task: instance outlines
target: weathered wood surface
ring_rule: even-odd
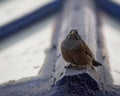
[[[94,3],[88,0],[80,1],[82,0],[74,0],[76,1],[68,0],[64,8],[62,19],[62,24],[60,32],[61,33],[59,39],[58,45],[58,49],[57,54],[59,58],[57,60],[55,66],[55,70],[54,79],[55,87],[53,88],[56,88],[54,93],[52,94],[54,95],[62,93],[63,96],[72,96],[74,95],[79,96],[84,94],[84,96],[92,95],[94,96],[98,96],[98,94],[103,95],[104,92],[105,91],[106,92],[106,95],[113,94],[111,90],[105,90],[104,89],[107,87],[103,88],[104,86],[100,84],[112,84],[112,79],[110,73],[109,64],[107,59],[107,55],[104,44],[103,42],[104,42],[102,34],[100,30],[100,24],[98,20],[98,16],[96,14]],[[87,68],[83,70],[67,69],[65,69],[66,63],[62,58],[60,49],[61,43],[69,33],[71,29],[76,29],[78,30],[80,35],[90,48],[92,52],[95,57],[95,59],[103,64],[103,66],[101,67],[96,68],[96,70],[94,70]],[[102,91],[100,90],[104,90]]]
[[[101,40],[101,33],[98,33],[99,30],[97,29],[99,24],[97,24],[97,16],[96,16],[93,3],[89,0],[67,0],[63,10],[62,16],[58,19],[62,22],[58,22],[58,26],[60,23],[59,30],[56,30],[57,34],[58,37],[53,45],[54,45],[57,52],[55,67],[55,70],[53,70],[53,76],[47,80],[43,79],[38,79],[30,80],[26,82],[22,82],[17,84],[10,84],[5,86],[1,86],[0,89],[0,96],[120,96],[119,89],[120,91],[120,87],[110,85],[112,82],[109,72],[109,71],[106,67],[108,63],[106,58],[106,54],[102,54],[105,52],[102,49],[104,48],[103,44]],[[90,69],[79,70],[71,69],[65,69],[65,63],[66,63],[63,59],[61,55],[60,46],[62,40],[68,35],[69,31],[74,28],[78,29],[79,33],[84,41],[86,42],[92,51],[96,59],[101,62],[103,66],[99,68],[96,68],[96,72]],[[108,84],[105,83],[109,82],[108,83]]]
[[[105,65],[101,68],[100,66],[98,69],[100,80],[101,81],[105,83],[110,85],[113,84],[113,80],[111,74],[110,73],[111,71],[109,63],[107,51],[104,37],[102,29],[102,24],[101,26],[102,22],[101,24],[102,21],[101,18],[102,20],[100,11],[96,6],[96,11],[97,15],[96,13],[98,19],[96,20],[98,20],[97,23],[97,44],[99,52],[98,50],[97,52],[97,56],[99,60],[102,64],[103,64]]]
[[[66,4],[64,9],[62,23],[63,24],[61,28],[60,33],[58,49],[57,53],[59,57],[57,61],[56,62],[56,66],[55,79],[56,77],[58,81],[59,79],[57,78],[63,77],[58,75],[62,74],[60,72],[66,73],[65,74],[66,75],[79,74],[86,73],[88,74],[98,82],[102,82],[104,83],[108,82],[105,80],[108,78],[111,83],[112,79],[107,77],[108,76],[107,75],[103,73],[101,73],[107,69],[104,68],[104,66],[106,62],[108,65],[106,66],[109,66],[108,61],[107,63],[105,57],[105,62],[103,58],[103,54],[104,54],[106,58],[106,53],[102,50],[105,49],[102,43],[104,41],[101,41],[102,36],[99,34],[97,20],[98,19],[96,15],[95,8],[94,4],[88,0],[80,1],[82,0],[74,0],[76,1],[69,0]],[[75,70],[71,69],[65,70],[65,63],[66,63],[63,59],[61,55],[60,47],[61,43],[69,33],[71,29],[77,29],[79,33],[82,38],[87,44],[90,48],[96,60],[102,63],[104,65],[101,67],[99,67],[94,70],[87,68],[84,70]],[[107,72],[108,74],[110,73],[108,72]],[[63,75],[64,77],[64,73]]]
[[[100,20],[97,19],[101,18],[99,16],[100,14],[97,15],[94,5],[91,1],[87,0],[81,1],[83,0],[78,0],[72,1],[74,0],[68,0],[64,8],[62,22],[62,24],[60,32],[61,33],[59,39],[58,51],[57,52],[59,58],[58,59],[56,62],[55,66],[54,83],[55,83],[53,88],[51,90],[50,96],[120,96],[119,89],[120,91],[120,87],[112,85],[113,82],[110,73],[109,63],[107,57],[107,53],[106,48],[104,42],[104,37],[101,31],[101,27]],[[96,68],[96,72],[94,69],[94,71],[90,69],[80,70],[80,71],[73,69],[65,69],[65,63],[66,63],[63,59],[61,55],[60,49],[60,45],[62,41],[68,34],[71,29],[77,29],[83,40],[87,43],[90,48],[96,59],[97,60],[103,64],[103,66],[101,67]]]

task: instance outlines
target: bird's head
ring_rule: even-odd
[[[72,29],[69,34],[68,37],[69,39],[80,40],[81,40],[81,37],[79,35],[77,30],[76,29]]]

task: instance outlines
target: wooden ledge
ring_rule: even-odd
[[[57,25],[60,25],[60,28],[56,27],[56,32],[60,31],[59,32],[58,37],[56,37],[58,40],[55,39],[55,46],[57,46],[54,51],[57,55],[57,59],[54,67],[53,77],[51,78],[51,76],[52,72],[48,73],[50,74],[50,79],[46,80],[36,79],[32,81],[28,81],[25,83],[20,83],[18,84],[0,87],[0,96],[120,96],[119,88],[117,88],[111,85],[111,86],[107,86],[107,84],[105,83],[111,84],[112,80],[110,74],[110,70],[106,54],[103,50],[104,49],[105,49],[103,42],[101,39],[103,39],[102,34],[99,30],[98,25],[98,18],[97,18],[93,2],[90,0],[66,0],[66,4],[65,4],[62,12],[62,16],[61,16]],[[62,58],[60,49],[61,43],[69,33],[71,29],[77,29],[82,38],[87,44],[90,48],[92,52],[95,57],[95,59],[102,63],[104,65],[101,67],[99,67],[94,70],[86,68],[87,69],[82,70],[78,70],[69,68],[70,69],[65,69],[65,67],[67,63]],[[99,86],[102,81],[102,90],[100,86]],[[47,71],[48,68],[45,68],[44,71]],[[44,76],[47,77],[46,73]],[[53,63],[51,59],[50,59],[52,63]]]
[[[54,77],[53,75],[55,86],[57,83],[57,82],[61,81],[65,78],[71,77],[72,78],[81,76],[85,75],[85,78],[92,78],[93,82],[97,82],[96,87],[102,82],[102,83],[106,83],[109,78],[110,83],[109,81],[110,84],[112,80],[109,73],[109,70],[106,69],[106,65],[109,66],[106,56],[105,52],[101,51],[106,48],[104,48],[104,44],[101,38],[103,38],[99,30],[98,21],[98,17],[97,17],[95,8],[94,3],[89,0],[68,0],[64,6],[62,15],[60,32],[59,36],[57,54],[58,58],[55,64],[55,68]],[[61,43],[66,37],[69,33],[71,29],[77,29],[82,39],[84,40],[91,50],[96,60],[102,63],[103,65],[103,66],[96,68],[95,69],[95,70],[88,68],[87,68],[83,70],[71,69],[72,68],[65,69],[67,62],[64,61],[62,57],[60,49]],[[103,57],[103,53],[105,57],[104,59]],[[107,64],[105,64],[106,62]],[[71,78],[70,80],[72,80]],[[79,82],[81,82],[80,80]],[[89,82],[88,80],[87,82]],[[108,76],[110,77],[107,77]],[[78,84],[79,86],[79,83]]]

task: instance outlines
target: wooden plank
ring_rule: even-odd
[[[90,48],[94,56],[97,61],[100,61],[97,56],[97,51],[100,51],[98,50],[97,41],[97,31],[96,33],[97,27],[97,22],[95,13],[95,9],[93,3],[92,3],[88,0],[80,1],[82,0],[74,0],[76,1],[69,0],[66,4],[64,9],[63,16],[62,24],[63,24],[60,31],[61,33],[60,37],[59,38],[59,42],[58,49],[57,53],[59,57],[56,63],[55,71],[56,69],[55,75],[54,75],[57,81],[63,76],[66,75],[79,74],[86,73],[88,74],[97,81],[100,81],[99,74],[97,69],[96,67],[96,71],[91,69],[79,70],[75,70],[71,69],[65,70],[65,63],[66,63],[63,59],[61,55],[61,53],[60,49],[61,43],[69,33],[71,29],[77,29],[79,33],[82,38],[87,44]],[[102,79],[105,79],[105,75],[104,78]],[[62,76],[59,75],[62,74]]]
[[[99,37],[98,33],[96,33],[97,23],[96,25],[97,22],[95,14],[94,8],[91,1],[89,0],[68,0],[65,5],[62,15],[62,20],[60,16],[60,30],[57,31],[60,32],[59,35],[57,35],[59,38],[58,43],[54,42],[57,47],[57,60],[55,64],[54,76],[47,81],[47,83],[44,79],[43,82],[41,80],[43,79],[39,79],[40,81],[33,80],[35,81],[31,82],[20,83],[17,85],[12,84],[8,86],[4,86],[0,88],[1,93],[4,91],[7,95],[0,94],[2,95],[0,96],[18,96],[16,95],[21,96],[120,96],[119,90],[120,88],[119,86],[111,86],[105,85],[107,78],[105,74],[104,76],[104,71],[101,76],[101,77],[103,80],[100,79],[100,75],[98,73],[104,70],[106,70],[106,67],[103,68],[103,70],[96,68],[96,71],[94,71],[88,72],[88,69],[78,71],[73,69],[67,69],[67,70],[64,68],[65,64],[65,62],[62,57],[61,55],[60,46],[61,42],[67,35],[71,29],[71,28],[75,28],[79,30],[79,34],[81,34],[84,41],[88,44],[92,51],[96,59],[98,60],[102,59],[103,54],[102,56],[98,51],[98,46],[102,46],[98,44],[97,43],[97,37]],[[103,85],[99,89],[99,83],[101,86],[101,81]],[[92,46],[92,42],[90,42],[90,40],[94,40],[94,42]],[[10,90],[9,94],[5,91],[7,90]],[[90,30],[93,31],[89,33],[89,29],[90,28]],[[90,21],[88,18],[88,17],[91,19]],[[26,89],[24,88],[21,87],[26,87]],[[76,9],[77,7],[77,11],[75,11]],[[92,12],[91,14],[90,16],[90,12]],[[87,25],[89,25],[90,26],[88,27]],[[93,37],[93,38],[90,37],[94,36]],[[99,51],[101,49],[100,47]],[[100,57],[100,58],[97,57],[101,56]],[[92,34],[94,35],[89,35]],[[96,76],[97,73],[97,78]],[[80,19],[81,17],[81,21]]]
[[[101,14],[100,10],[96,7],[97,11],[97,16],[98,20],[97,27],[97,39],[98,37],[97,42],[98,50],[100,50],[96,53],[98,53],[97,56],[99,60],[103,65],[104,63],[104,66],[103,67],[99,67],[98,69],[100,80],[100,81],[110,85],[113,84],[113,80],[111,74],[110,73],[111,71],[109,62],[108,57],[107,51],[105,43],[105,39],[103,34],[101,22],[102,20],[101,21],[102,17],[101,19]]]
[[[38,94],[42,94],[48,90],[45,89],[49,89],[52,84],[52,81],[54,80],[50,79],[49,80],[47,79],[38,77],[34,77],[32,78],[27,79],[16,81],[18,82],[13,82],[3,85],[0,86],[0,96],[42,96],[42,95],[38,95]],[[45,95],[43,95],[43,96],[47,96]]]
[[[53,72],[55,69],[55,63],[57,59],[58,58],[56,53],[57,53],[58,40],[60,32],[57,30],[60,30],[61,26],[60,28],[61,24],[61,12],[60,10],[59,14],[55,15],[58,17],[56,19],[54,32],[52,36],[51,45],[51,47],[49,51],[49,54],[46,58],[45,62],[42,67],[38,74],[41,78],[51,78],[53,76]]]
[[[99,21],[98,22],[98,17],[96,14],[96,12],[94,4],[88,0],[83,0],[85,1],[79,0],[70,0],[68,1],[67,1],[64,7],[64,9],[62,17],[62,24],[60,32],[61,33],[59,39],[58,43],[58,47],[57,54],[59,58],[57,60],[55,65],[54,84],[55,85],[52,90],[53,91],[52,96],[59,96],[63,95],[74,96],[74,95],[79,96],[86,94],[86,96],[89,96],[89,94],[96,96],[103,95],[105,91],[107,96],[111,95],[109,96],[115,95],[115,94],[111,92],[114,90],[111,90],[112,86],[109,86],[103,84],[108,84],[110,85],[112,83],[112,79],[110,73],[109,63],[107,58],[107,54],[105,46],[104,41],[100,28],[101,27]],[[98,68],[95,69],[97,70],[92,70],[87,68],[83,70],[78,70],[80,71],[71,68],[67,69],[65,69],[66,62],[63,60],[60,49],[61,43],[69,33],[71,29],[77,29],[82,38],[87,44],[90,48],[95,57],[95,59],[103,64],[103,66]],[[116,96],[119,96],[119,91],[117,94]],[[99,93],[93,93],[97,91]]]

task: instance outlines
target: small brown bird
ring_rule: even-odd
[[[92,53],[89,48],[86,44],[81,38],[80,35],[79,35],[77,30],[73,29],[74,30],[71,30],[69,34],[66,38],[61,44],[61,49],[62,55],[65,61],[69,62],[71,64],[67,67],[74,67],[80,69],[84,68],[88,66],[90,66],[91,68],[95,68],[92,66],[98,66],[103,65],[96,61],[95,60],[92,54]]]

